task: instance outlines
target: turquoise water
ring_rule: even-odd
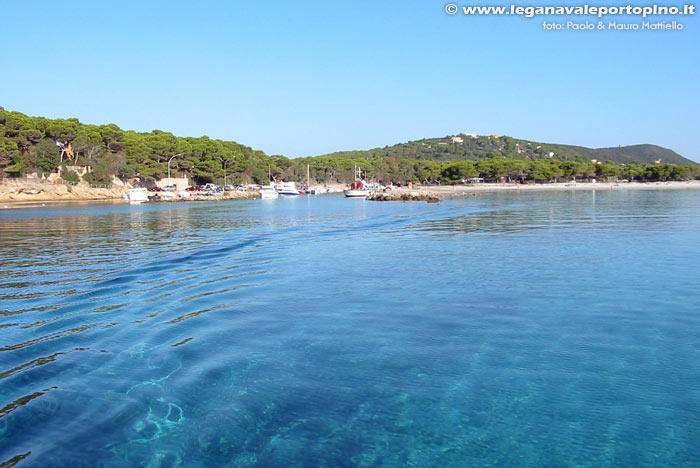
[[[45,467],[479,467],[700,466],[700,215],[700,191],[596,192],[491,194],[440,203],[381,203],[327,196],[220,203],[63,205],[0,211],[0,466]]]

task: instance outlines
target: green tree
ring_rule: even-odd
[[[39,175],[55,172],[60,162],[60,149],[53,143],[50,140],[44,139],[32,148],[36,169]]]
[[[631,163],[622,166],[620,172],[621,178],[632,181],[635,180],[641,180],[644,173],[644,169],[639,164]]]
[[[601,164],[596,165],[596,176],[604,180],[610,181],[612,179],[617,179],[621,172],[620,166],[610,162],[606,162]]]
[[[98,130],[91,127],[86,126],[78,129],[75,139],[72,143],[76,156],[76,164],[81,154],[85,160],[85,164],[89,164],[98,154],[106,149],[101,135]]]

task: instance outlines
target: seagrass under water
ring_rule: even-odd
[[[700,277],[695,266],[700,255],[700,191],[621,191],[491,194],[437,204],[372,202],[332,196],[222,203],[62,205],[0,211],[0,464],[49,467],[244,467],[685,466],[700,465]]]

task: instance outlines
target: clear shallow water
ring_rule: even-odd
[[[700,466],[700,274],[700,192],[696,191],[489,194],[432,205],[421,203],[376,203],[331,196],[213,204],[75,205],[0,211],[0,465],[30,467],[207,467],[212,466],[251,467],[676,466]]]

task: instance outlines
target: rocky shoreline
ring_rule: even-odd
[[[596,190],[655,190],[700,189],[700,181],[686,181],[688,182],[608,183],[562,183],[540,184],[495,184],[488,183],[469,185],[441,186],[418,186],[412,189],[404,188],[395,189],[390,192],[378,192],[367,198],[371,201],[425,201],[429,203],[435,203],[445,199],[475,196],[480,192],[520,191],[565,191]],[[109,188],[92,187],[83,181],[75,185],[70,185],[60,180],[53,180],[25,178],[26,179],[0,179],[0,202],[20,203],[25,202],[92,201],[124,199],[132,187],[127,184],[120,185],[114,184]],[[162,198],[156,201],[170,202],[175,201],[215,201],[259,198],[258,192],[227,192],[221,195],[206,195],[194,193],[189,197]],[[151,195],[158,195],[158,192],[152,192]]]
[[[402,192],[398,193],[386,192],[377,192],[367,197],[367,200],[374,201],[424,201],[430,203],[437,203],[441,201],[437,196],[430,192],[414,192]]]
[[[200,201],[205,202],[212,201],[235,200],[260,198],[259,192],[255,191],[249,192],[226,192],[222,194],[214,195],[191,195],[187,197],[178,197],[166,198],[162,197],[159,199],[149,200],[149,203],[154,202],[172,202],[195,201]]]
[[[80,200],[106,200],[123,198],[128,192],[131,187],[113,185],[108,188],[99,188],[91,187],[86,183],[82,182],[76,185],[41,179],[3,179],[0,183],[0,201],[7,202]]]

